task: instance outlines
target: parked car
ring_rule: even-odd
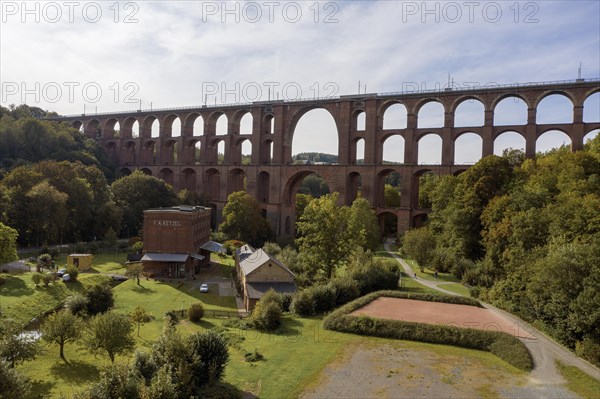
[[[57,274],[58,277],[61,277],[66,274],[66,269],[64,268],[62,268],[58,270],[56,274]]]
[[[200,287],[200,292],[204,293],[208,293],[209,289],[207,284],[202,284]]]

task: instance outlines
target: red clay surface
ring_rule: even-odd
[[[533,338],[525,329],[521,328],[518,324],[508,320],[486,309],[473,306],[452,304],[406,299],[380,297],[351,313],[353,315],[364,315],[384,319],[389,319],[434,324],[439,324],[464,328],[471,328],[490,331],[499,331],[523,338]]]

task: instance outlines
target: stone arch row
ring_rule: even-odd
[[[160,138],[108,140],[104,140],[104,147],[109,156],[122,166],[189,165],[216,165],[220,164],[235,165],[242,165],[242,146],[246,141],[254,148],[252,135],[239,135],[237,136],[213,136]],[[273,140],[269,138],[264,138],[261,145],[263,152],[255,154],[252,150],[253,157],[252,161],[262,165],[271,164],[271,148]],[[224,146],[224,159],[219,159],[220,151],[219,146],[222,142]]]
[[[398,135],[404,138],[406,144],[404,158],[406,164],[415,164],[419,138],[431,133],[439,135],[444,142],[442,164],[453,165],[453,142],[466,132],[478,134],[483,140],[483,156],[493,153],[493,140],[506,130],[515,131],[524,136],[528,143],[526,151],[528,156],[535,156],[535,142],[540,135],[549,130],[561,130],[571,138],[574,151],[583,147],[583,135],[600,125],[600,121],[591,124],[582,122],[583,104],[586,98],[599,91],[599,87],[556,90],[510,91],[497,93],[440,95],[436,97],[394,98],[369,98],[358,101],[342,100],[305,104],[275,104],[271,106],[252,106],[248,108],[238,108],[181,113],[166,112],[162,114],[126,115],[119,117],[122,122],[121,137],[128,141],[129,127],[134,120],[142,120],[139,140],[162,140],[168,143],[170,139],[181,140],[180,153],[184,154],[186,147],[185,138],[193,137],[207,142],[202,143],[208,154],[204,157],[207,165],[215,163],[210,148],[214,142],[213,137],[225,137],[225,147],[225,153],[235,154],[225,160],[226,165],[239,163],[236,147],[240,141],[236,136],[245,136],[242,141],[250,139],[253,151],[252,164],[287,164],[291,162],[292,140],[295,128],[301,117],[311,110],[318,108],[326,109],[334,119],[337,128],[339,164],[356,164],[356,143],[362,139],[365,143],[365,164],[381,164],[383,143],[391,136]],[[529,107],[537,105],[544,98],[553,94],[562,94],[574,103],[574,123],[539,125],[535,124],[535,108],[528,108],[528,124],[512,126],[493,126],[493,107],[502,100],[509,97],[520,97]],[[453,113],[460,104],[471,99],[481,101],[486,108],[484,126],[461,127],[452,127]],[[417,128],[416,114],[422,106],[433,101],[440,102],[446,108],[444,128]],[[406,129],[383,129],[383,115],[390,106],[399,103],[405,105],[408,110]],[[110,134],[118,118],[111,116],[103,119],[89,119],[84,127],[87,133],[103,126],[98,136],[106,140],[115,140]],[[248,113],[252,114],[253,124],[252,134],[239,134],[239,123],[242,117]],[[228,118],[228,134],[224,136],[215,136],[216,121],[223,115]],[[169,125],[177,117],[183,121],[181,138],[172,137]],[[149,137],[149,124],[157,119],[164,121],[159,137]],[[192,129],[194,121],[201,116],[204,122],[204,136],[195,136]],[[366,125],[363,131],[356,130],[356,116],[366,112]],[[82,121],[74,120],[74,126],[80,125]]]

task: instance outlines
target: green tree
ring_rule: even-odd
[[[152,318],[145,310],[145,309],[140,306],[137,306],[129,315],[129,316],[133,322],[137,325],[137,335],[139,338],[140,334],[140,327],[147,322],[149,322]]]
[[[306,208],[297,225],[300,236],[296,241],[302,258],[312,274],[321,273],[323,277],[329,279],[338,267],[348,259],[352,250],[361,243],[362,237],[352,230],[349,225],[351,212],[350,208],[345,206],[337,207],[338,193],[334,193],[311,201]]]
[[[7,362],[0,360],[0,399],[20,399],[26,396],[29,392],[31,388],[31,385],[28,378],[23,375],[13,368],[11,368]]]
[[[384,189],[384,207],[401,207],[401,195],[400,191],[389,184],[385,184]]]
[[[117,354],[123,354],[132,350],[135,346],[135,342],[132,336],[133,327],[127,315],[113,312],[108,312],[95,316],[91,321],[86,338],[87,347],[94,353],[105,352],[113,363]]]
[[[97,284],[90,287],[86,290],[85,295],[87,299],[87,313],[90,315],[94,315],[105,312],[111,308],[114,304],[114,300],[112,290],[110,286],[102,284]]]
[[[116,203],[123,211],[123,220],[122,231],[129,236],[135,235],[140,231],[143,220],[143,211],[147,209],[162,207],[167,207],[176,205],[179,201],[173,188],[162,180],[152,176],[149,176],[138,170],[129,175],[121,178],[112,183],[111,187]]]
[[[109,227],[106,231],[104,235],[104,240],[109,248],[113,248],[116,244],[117,240],[117,235],[115,231],[112,227]]]
[[[130,263],[127,267],[125,274],[125,276],[136,279],[137,285],[141,285],[140,282],[140,277],[143,275],[144,271],[143,266],[141,262],[133,262],[135,263]]]
[[[32,360],[39,354],[40,349],[36,340],[30,339],[21,335],[22,329],[13,319],[0,319],[0,359],[4,359],[12,369],[16,365],[25,361]]]
[[[68,311],[64,310],[50,315],[42,325],[41,328],[42,337],[45,341],[58,344],[60,349],[59,356],[66,361],[64,354],[64,345],[68,342],[77,340],[80,337],[83,326],[82,320]]]
[[[229,239],[234,239],[244,241],[256,247],[261,247],[263,243],[272,238],[272,232],[269,222],[262,216],[260,208],[258,204],[254,198],[244,191],[239,191],[229,195],[223,211],[224,222],[219,226],[219,231],[223,232]]]
[[[349,226],[350,230],[364,238],[364,239],[361,245],[366,249],[376,250],[381,242],[381,238],[380,231],[376,215],[368,201],[363,198],[358,198],[351,204]]]
[[[405,253],[417,262],[420,268],[421,272],[424,272],[424,268],[430,264],[433,259],[435,252],[435,246],[436,244],[435,237],[427,227],[421,227],[423,228],[413,229],[408,231],[404,234],[403,243],[403,249]]]
[[[18,234],[17,230],[5,225],[0,222],[0,264],[8,263],[17,260],[17,256],[16,245]]]
[[[32,237],[38,245],[47,242],[55,242],[60,240],[62,232],[66,224],[68,214],[66,206],[68,195],[59,191],[48,183],[48,181],[44,181],[32,187],[26,195],[30,207],[29,212],[32,219],[36,221],[30,228],[32,232]]]

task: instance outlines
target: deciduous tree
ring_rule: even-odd
[[[64,354],[64,345],[68,342],[75,341],[80,337],[83,326],[82,320],[67,310],[62,310],[53,314],[48,317],[41,327],[42,337],[45,341],[57,343],[60,349],[60,357],[66,361]]]

